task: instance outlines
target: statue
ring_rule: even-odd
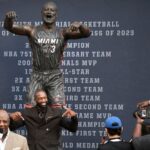
[[[56,22],[58,11],[57,7],[55,3],[50,1],[45,4],[44,5],[41,12],[42,16],[43,24],[38,26],[28,25],[21,25],[15,24],[16,18],[16,12],[14,11],[10,11],[6,13],[6,16],[4,22],[4,28],[9,31],[15,34],[27,36],[32,50],[32,60],[33,62],[31,80],[28,88],[27,97],[27,102],[25,103],[35,105],[34,102],[34,95],[35,91],[39,88],[43,88],[47,93],[48,94],[49,104],[55,107],[61,107],[66,105],[65,99],[64,88],[63,77],[62,73],[59,67],[63,55],[64,49],[69,39],[76,39],[89,37],[91,33],[89,28],[79,22],[73,22],[68,28],[56,29]]]

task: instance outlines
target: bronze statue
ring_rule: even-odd
[[[67,28],[62,28],[61,30],[57,30],[56,27],[57,9],[57,5],[53,2],[47,2],[43,7],[41,12],[42,16],[43,24],[38,26],[26,25],[19,25],[15,24],[16,16],[16,12],[14,11],[7,12],[6,15],[4,23],[4,28],[11,32],[19,35],[23,35],[27,36],[32,50],[33,71],[31,77],[31,81],[29,85],[27,97],[27,103],[35,105],[34,104],[34,95],[35,91],[39,88],[43,88],[47,92],[49,101],[52,106],[64,106],[65,104],[65,97],[64,90],[63,77],[62,73],[59,68],[59,65],[62,59],[64,49],[68,40],[71,39],[77,39],[82,38],[89,37],[91,33],[88,27],[85,26],[79,22],[74,22]]]

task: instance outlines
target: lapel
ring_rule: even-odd
[[[57,112],[55,107],[55,109],[51,108],[48,106],[47,109],[46,116],[45,114],[45,118],[46,122],[48,120],[50,120],[54,118],[59,117],[58,110]]]
[[[52,109],[48,106],[47,109],[46,116],[45,114],[45,119],[46,121],[53,118],[54,116]]]
[[[28,121],[32,122],[33,124],[34,122],[37,127],[40,122],[41,124],[41,119],[39,117],[38,110],[36,106],[32,108],[29,108],[27,113],[29,114],[29,117],[27,117],[26,122],[28,125]],[[27,119],[28,119],[28,120],[27,121]]]

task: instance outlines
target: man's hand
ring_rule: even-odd
[[[101,139],[100,143],[103,144],[107,143],[105,142],[107,141],[105,136],[104,135]]]
[[[142,108],[146,107],[150,105],[150,100],[144,100],[146,101],[139,102],[137,105],[138,108]]]
[[[62,117],[70,117],[68,118],[73,117],[77,115],[76,112],[75,112],[69,108],[67,108],[67,110],[63,113]]]
[[[136,121],[138,124],[142,124],[144,121],[144,119],[140,118],[137,113],[136,111],[135,113]]]
[[[10,11],[6,13],[6,18],[9,19],[16,19],[17,16],[15,11]]]
[[[10,113],[10,118],[15,121],[24,120],[23,116],[22,116],[21,112],[13,112],[15,113]]]

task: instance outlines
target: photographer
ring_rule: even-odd
[[[108,118],[105,121],[105,130],[107,134],[107,137],[103,137],[102,142],[101,140],[101,144],[99,144],[99,146],[97,150],[132,150],[132,144],[131,146],[130,142],[127,142],[122,139],[122,135],[123,129],[122,121],[116,116],[112,116]]]
[[[135,150],[149,150],[150,144],[150,106],[149,108],[150,104],[149,101],[144,101],[137,104],[138,109],[134,113],[134,117],[136,118],[136,122],[135,127],[133,131],[133,135],[132,144]]]
[[[135,129],[134,127],[133,136],[134,138],[139,137],[142,135],[142,125],[144,121],[144,119],[140,118],[137,113],[136,111],[135,115],[136,119]]]
[[[147,101],[139,102],[137,105],[138,109],[137,110],[134,114],[134,116],[136,119],[136,123],[133,133],[133,137],[139,137],[145,135],[150,134],[150,100],[145,100]]]
[[[133,137],[139,137],[145,135],[150,134],[150,100],[144,100],[146,101],[139,102],[137,105],[138,109],[137,110],[134,114],[134,116],[136,119],[136,123],[133,133]]]

